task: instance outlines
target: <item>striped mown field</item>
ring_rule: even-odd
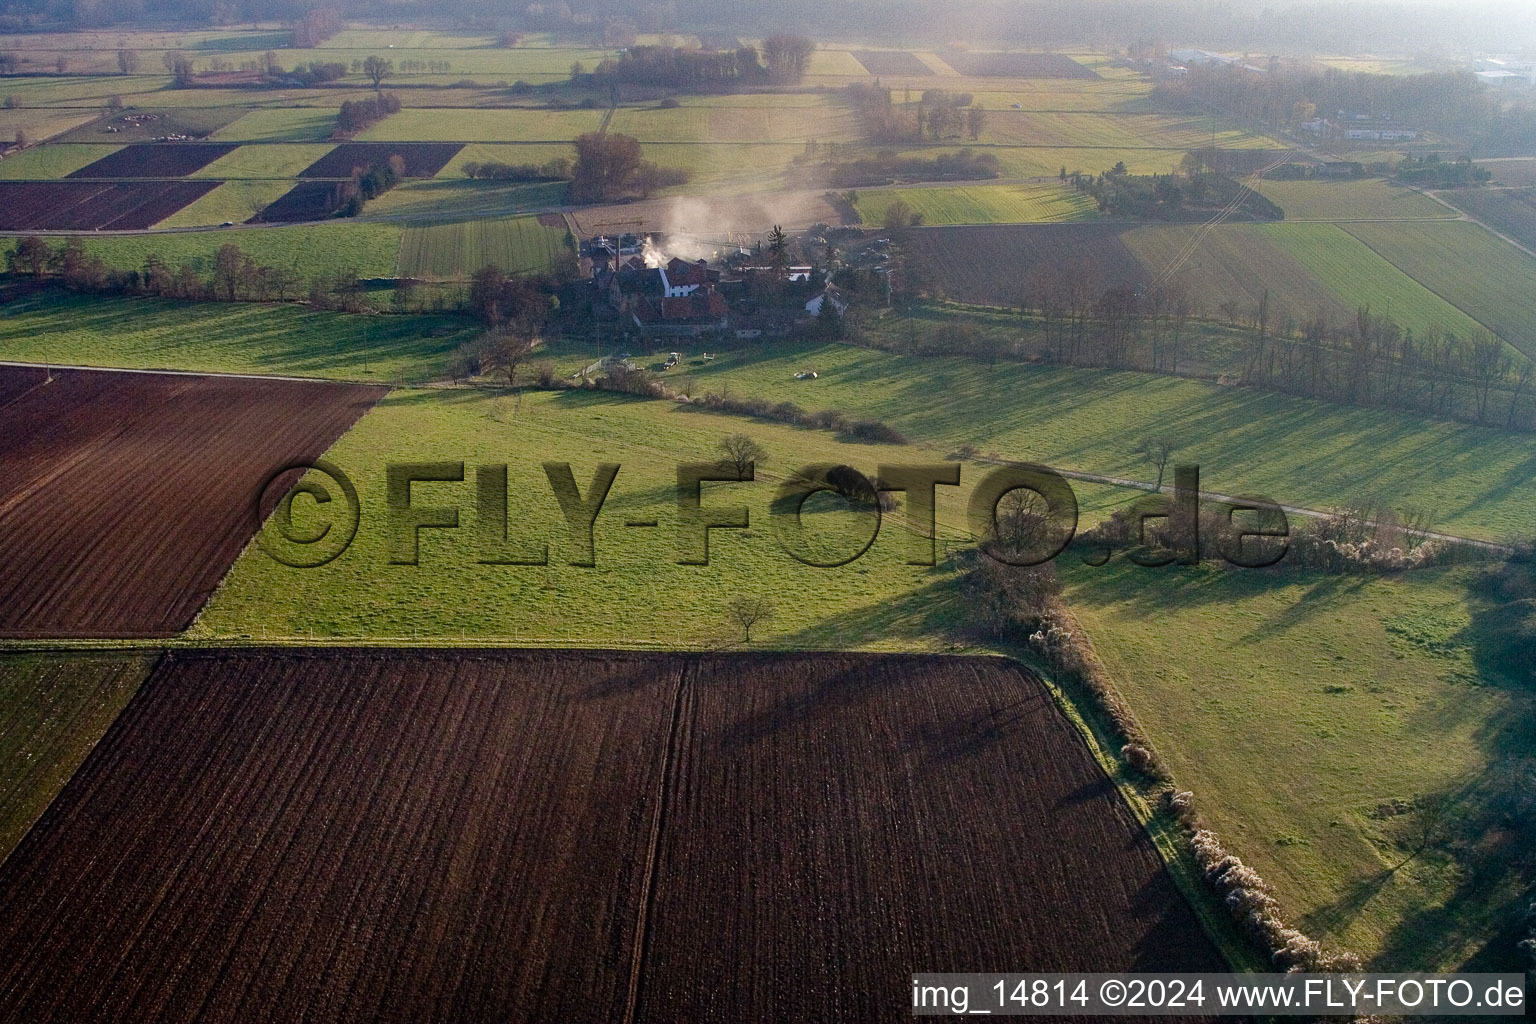
[[[402,235],[396,269],[399,276],[428,279],[466,278],[485,265],[495,265],[507,271],[536,272],[550,269],[569,243],[566,228],[541,224],[537,216],[520,216],[406,227]]]

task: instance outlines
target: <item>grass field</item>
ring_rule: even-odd
[[[1126,114],[1083,111],[1032,111],[1009,109],[987,109],[981,141],[1002,145],[1066,148],[1177,148],[1184,149],[1211,145],[1213,132],[1209,118],[1163,114]],[[1275,140],[1218,122],[1214,143],[1223,148],[1285,148]]]
[[[47,657],[32,655],[0,654],[0,860],[4,859],[65,784],[125,705],[151,667],[152,659],[135,655],[75,655]]]
[[[242,223],[290,189],[295,182],[279,180],[226,181],[211,192],[154,226],[158,228],[169,228],[219,225],[227,222]]]
[[[1321,225],[1280,224],[1264,225],[1262,230],[1330,288],[1350,310],[1367,306],[1374,313],[1388,316],[1403,325],[1421,331],[1428,327],[1438,327],[1464,337],[1477,326],[1432,292],[1425,289],[1381,259],[1372,259],[1372,253],[1349,237],[1343,228]]]
[[[1417,331],[1434,326],[1466,336],[1478,329],[1474,321],[1349,235],[1342,227],[1325,224],[1229,224],[1210,230],[1179,273],[1197,302],[1213,313],[1231,302],[1240,316],[1250,315],[1267,290],[1272,314],[1279,321],[1288,315],[1299,320],[1321,311],[1336,320],[1350,318],[1361,305]],[[1123,238],[1151,273],[1157,274],[1174,261],[1196,231],[1192,226],[1137,227]]]
[[[54,179],[61,178],[114,152],[122,147],[115,145],[84,144],[80,145],[41,145],[32,147],[0,161],[0,179]]]
[[[216,160],[194,173],[193,177],[224,179],[291,179],[334,148],[329,143],[294,143],[289,144],[243,145]]]
[[[219,141],[261,142],[303,142],[320,141],[329,137],[336,124],[337,108],[279,108],[254,110],[214,133],[213,139]]]
[[[820,96],[815,104],[768,105],[757,102],[736,103],[737,96],[710,97],[707,103],[692,103],[669,109],[654,107],[624,107],[615,111],[609,130],[631,135],[643,142],[731,143],[793,143],[813,139],[821,141],[857,141],[863,136],[855,111],[845,104]]]
[[[407,108],[386,118],[357,135],[356,141],[454,141],[477,142],[566,142],[585,132],[597,131],[604,113],[599,110],[552,110],[536,109],[456,110]]]
[[[1442,197],[1470,215],[1528,248],[1536,248],[1536,188],[1527,187],[1515,189],[1475,189],[1447,190],[1440,193]]]
[[[1476,818],[1464,792],[1469,782],[1508,771],[1536,719],[1536,698],[1480,672],[1463,571],[1438,570],[1382,579],[1267,574],[1209,569],[1164,573],[1113,564],[1103,569],[1080,567],[1069,572],[1065,597],[1182,787],[1192,789],[1216,831],[1277,889],[1284,907],[1310,935],[1379,956],[1378,969],[1453,967],[1475,956],[1498,930],[1518,891],[1474,850],[1453,858],[1441,850],[1408,861],[1409,825],[1378,817],[1378,806],[1426,795],[1451,793],[1458,817]]]
[[[850,463],[870,473],[878,461],[932,461],[931,451],[839,441],[828,433],[744,421],[653,401],[595,392],[394,391],[333,447],[326,457],[352,477],[361,497],[362,521],[356,540],[340,558],[316,570],[287,569],[254,546],[243,555],[192,629],[198,637],[281,635],[524,638],[592,645],[710,646],[732,636],[723,606],[742,593],[767,595],[777,604],[777,617],[753,639],[774,647],[940,649],[956,609],[947,570],[909,566],[903,517],[891,517],[873,547],[853,564],[829,570],[806,566],[781,550],[765,516],[776,486],[793,471],[811,462]],[[417,484],[417,501],[464,502],[465,531],[423,531],[420,566],[389,565],[382,490],[385,463],[437,459],[510,465],[509,534],[514,544],[549,544],[549,566],[481,565],[471,529],[474,484]],[[678,462],[717,460],[719,438],[747,428],[770,453],[753,484],[705,486],[707,505],[747,504],[752,529],[714,532],[708,566],[677,564],[675,487]],[[622,465],[596,528],[595,568],[568,566],[575,553],[540,463],[569,461],[583,494],[597,462]],[[846,512],[824,511],[814,498],[805,509],[821,559],[858,549],[858,523]],[[964,516],[959,497],[940,495],[943,522]],[[624,528],[627,520],[657,520],[661,528],[647,531]]]
[[[567,228],[543,226],[534,215],[406,227],[402,234],[397,265],[397,276],[434,279],[464,279],[482,267],[493,264],[507,271],[540,272],[552,269],[562,250],[571,248]]]
[[[860,191],[856,208],[865,225],[880,226],[888,209],[898,198],[923,216],[923,223],[929,225],[1026,222],[1049,222],[1090,219],[1096,215],[1096,206],[1091,198],[1067,186],[1044,184],[1040,185],[995,185],[869,190]]]
[[[468,143],[439,173],[438,178],[459,177],[463,175],[463,165],[470,162],[499,162],[511,164],[542,164],[556,158],[574,159],[574,147],[568,142],[550,143]]]
[[[451,350],[477,331],[470,323],[456,317],[374,317],[314,311],[299,305],[222,304],[82,297],[51,291],[10,304],[0,324],[0,359],[135,368],[314,376],[363,381],[428,381],[442,378]],[[449,332],[434,338],[434,330]]]
[[[723,391],[885,419],[913,438],[949,452],[966,443],[1009,459],[1037,461],[1062,468],[1149,480],[1156,475],[1133,452],[1140,437],[1161,433],[1179,438],[1180,458],[1201,465],[1203,487],[1226,493],[1260,493],[1288,503],[1324,508],[1372,494],[1391,506],[1434,504],[1442,529],[1494,540],[1536,531],[1536,467],[1526,435],[1421,418],[1388,410],[1339,407],[1327,403],[1161,376],[1002,363],[991,369],[968,358],[912,358],[848,346],[805,344],[778,345],[772,350],[721,354],[706,370],[689,370],[675,386],[687,393]],[[806,368],[818,370],[819,380],[796,381],[793,373]]]
[[[477,217],[498,217],[521,211],[559,206],[565,200],[567,185],[564,181],[516,182],[438,176],[429,180],[413,179],[369,202],[363,218],[385,217],[393,219],[419,216],[424,222]]]
[[[102,257],[111,267],[140,268],[146,256],[154,252],[173,265],[186,262],[203,271],[210,265],[214,253],[224,244],[235,244],[259,262],[293,268],[306,275],[332,273],[346,267],[356,268],[361,277],[392,277],[401,228],[393,223],[338,222],[294,227],[245,228],[235,227],[221,230],[98,237],[84,236],[87,250]],[[0,240],[0,252],[9,251],[15,239]]]
[[[1338,221],[1390,219],[1414,220],[1431,219],[1455,219],[1455,213],[1421,193],[1379,178],[1367,178],[1355,180],[1325,181],[1261,181],[1258,191],[1281,207],[1288,222],[1313,220]]]
[[[1418,281],[1528,355],[1536,358],[1536,260],[1508,245],[1479,226],[1467,222],[1437,223],[1367,223],[1346,225],[1345,230]]]
[[[23,108],[0,108],[0,137],[8,147],[15,139],[19,131],[32,143],[36,143],[69,130],[96,118],[97,112],[93,110],[42,108]]]

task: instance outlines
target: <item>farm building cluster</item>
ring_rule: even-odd
[[[1341,110],[1334,118],[1316,117],[1303,123],[1302,129],[1322,139],[1339,139],[1361,141],[1412,141],[1419,138],[1419,130],[1399,122],[1394,122],[1390,114],[1378,116],[1366,113],[1351,114]]]
[[[592,266],[590,281],[596,310],[617,322],[621,330],[649,337],[694,337],[706,335],[729,335],[741,339],[781,337],[822,315],[826,303],[840,316],[847,304],[834,285],[826,282],[818,269],[809,265],[766,265],[760,256],[741,248],[715,264],[706,259],[690,260],[664,254],[652,237],[625,236],[589,238],[582,243],[582,255]]]

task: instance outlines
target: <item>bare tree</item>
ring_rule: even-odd
[[[1156,466],[1158,473],[1156,487],[1160,491],[1167,464],[1179,446],[1176,440],[1165,436],[1151,436],[1141,439],[1134,452],[1145,461]]]
[[[384,78],[393,76],[394,72],[393,61],[372,54],[364,60],[362,69],[364,74],[369,78],[375,90],[379,89]]]
[[[729,618],[743,629],[744,643],[751,643],[751,629],[756,625],[772,619],[775,613],[774,605],[764,597],[743,595],[733,598],[729,604],[728,609]]]
[[[985,126],[985,112],[980,106],[972,106],[966,112],[966,129],[969,138],[974,141],[978,139]]]
[[[117,64],[122,75],[132,75],[139,67],[139,56],[137,52],[131,49],[124,48],[117,50]]]
[[[751,437],[741,432],[724,437],[718,446],[726,457],[725,461],[735,469],[739,477],[745,477],[749,469],[756,463],[768,462],[769,457],[767,451]]]
[[[1449,823],[1452,800],[1444,793],[1419,796],[1414,801],[1414,814],[1409,839],[1411,850],[1409,856],[1394,867],[1394,872],[1420,856],[1441,840]]]

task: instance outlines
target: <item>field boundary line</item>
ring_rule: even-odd
[[[1433,191],[1415,189],[1458,215],[1455,219],[1472,223],[1477,225],[1496,237],[1524,253],[1536,258],[1536,251],[1524,245],[1475,216],[1456,206]]]
[[[686,662],[679,667],[677,684],[672,703],[666,744],[664,748],[656,792],[657,807],[653,817],[642,878],[638,913],[632,943],[631,966],[628,982],[624,1018],[625,1024],[635,1024],[652,921],[651,906],[654,900],[656,874],[661,840],[666,824],[666,808],[672,792],[672,779],[679,755],[681,724],[693,689],[688,685],[691,668]]]
[[[1363,245],[1373,253],[1431,294],[1436,296],[1453,308],[1458,310],[1475,323],[1510,347],[1523,352],[1501,333],[1471,310],[1454,301],[1442,292],[1424,281],[1393,260],[1391,256],[1354,232],[1346,225],[1339,225],[1339,229]],[[1455,223],[1459,222],[1472,223],[1498,237],[1498,233],[1480,222],[1468,218],[1463,221],[1448,220],[1443,223]],[[1531,251],[1517,245],[1522,252],[1535,256]]]
[[[62,371],[99,372],[194,377],[209,377],[266,381],[280,381],[334,385],[339,383],[368,385],[368,381],[353,381],[336,378],[331,378],[243,373],[224,371],[202,371],[82,365],[51,362],[40,362],[0,360],[0,367],[29,368]],[[379,387],[391,387],[384,383],[378,383]]]

